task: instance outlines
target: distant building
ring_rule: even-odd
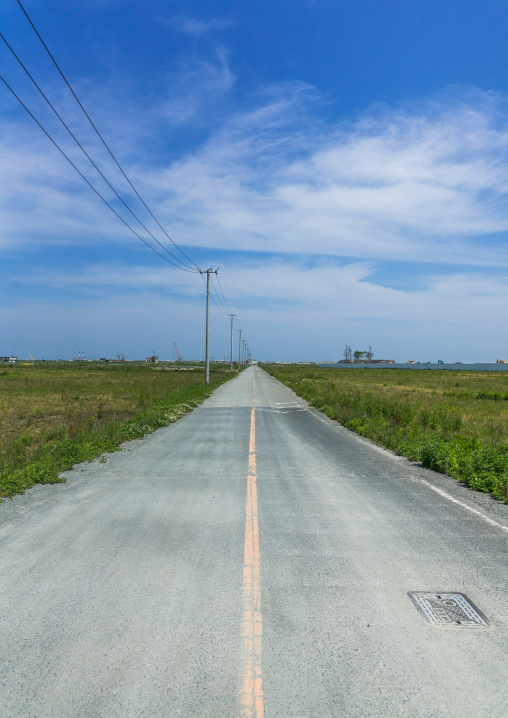
[[[158,363],[159,359],[159,357],[155,355],[147,357],[146,358],[146,362],[149,363]]]
[[[373,359],[369,360],[365,359],[357,359],[359,360],[351,359],[342,359],[336,362],[322,362],[325,363],[330,364],[334,363],[342,365],[353,365],[376,364],[382,364],[386,363],[391,364],[396,364],[395,360],[379,359]]]

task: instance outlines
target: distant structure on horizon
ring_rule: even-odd
[[[354,360],[356,359],[342,359],[335,363],[340,364],[394,364],[397,362],[392,359],[372,359],[369,361],[362,359]],[[327,361],[322,363],[328,363]]]

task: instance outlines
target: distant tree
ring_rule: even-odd
[[[347,361],[351,361],[352,359],[352,351],[350,346],[348,345],[346,345],[344,352],[344,359]]]
[[[359,361],[366,353],[365,351],[358,351],[358,350],[354,352],[354,357],[355,361]]]
[[[371,345],[370,347],[370,344],[367,352],[365,352],[366,357],[369,362],[371,362],[374,355]]]

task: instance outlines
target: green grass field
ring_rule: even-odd
[[[344,368],[320,369],[314,366],[276,365],[263,368],[317,408],[349,429],[423,465],[454,477],[474,489],[491,493],[495,497],[508,502],[508,373],[499,372],[445,371],[389,369],[356,369]]]
[[[204,369],[176,368],[164,365],[73,363],[42,365],[9,365],[0,368],[0,498],[22,492],[36,483],[55,483],[60,481],[59,473],[82,461],[91,460],[104,452],[117,450],[123,441],[140,437],[174,421],[200,403],[218,386],[232,376],[225,366],[214,365],[211,369],[209,385],[204,384]]]

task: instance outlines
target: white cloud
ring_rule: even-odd
[[[384,110],[347,125],[328,128],[313,121],[308,109],[315,101],[312,88],[298,83],[264,91],[252,111],[235,114],[200,147],[177,159],[161,160],[129,171],[147,199],[180,242],[211,248],[286,253],[299,253],[413,261],[434,261],[482,265],[508,263],[504,235],[508,230],[508,112],[499,98],[478,93],[465,100],[391,112]],[[46,142],[33,140],[27,148],[24,135],[17,133],[0,149],[3,174],[3,245],[23,234],[38,242],[37,231],[59,243],[66,235],[94,235],[103,223],[113,240],[126,233],[113,217],[109,220],[97,201],[70,169],[62,173],[62,162]],[[171,122],[192,122],[206,110],[208,99],[226,94],[234,82],[226,54],[217,53],[217,63],[182,67],[179,90],[158,108]],[[499,236],[486,254],[482,245],[484,235]],[[31,211],[19,213],[24,204]]]
[[[94,294],[109,294],[112,290],[121,291],[126,294],[134,294],[139,291],[177,294],[181,293],[188,297],[199,295],[203,293],[203,285],[199,277],[195,274],[180,271],[163,264],[154,268],[148,265],[135,265],[116,262],[112,261],[107,263],[96,263],[85,265],[75,271],[62,269],[50,269],[44,268],[32,270],[29,275],[22,273],[18,276],[18,281],[23,284],[38,285],[46,285],[54,289],[67,290],[84,290]]]
[[[469,239],[508,231],[508,134],[506,118],[500,127],[490,101],[485,108],[477,103],[472,107],[443,107],[441,114],[419,115],[398,112],[327,132],[301,133],[290,111],[301,114],[301,107],[291,107],[291,97],[283,98],[249,114],[236,117],[198,152],[162,171],[156,181],[170,193],[172,217],[185,233],[185,216],[193,216],[192,232],[205,244],[270,251],[319,253],[357,257],[426,260],[429,252],[435,252],[442,262],[507,262],[508,254],[504,249],[486,259],[480,247],[474,248]]]
[[[452,342],[458,355],[439,358],[468,360],[484,351],[494,359],[501,355],[498,312],[508,301],[505,278],[487,268],[508,268],[508,201],[508,114],[501,98],[476,93],[466,100],[435,103],[402,111],[375,111],[351,124],[330,127],[313,120],[314,90],[300,83],[265,90],[257,95],[250,111],[238,112],[214,130],[200,147],[165,158],[134,168],[123,164],[177,242],[206,250],[227,250],[219,262],[225,292],[233,310],[238,313],[261,355],[283,358],[338,358],[346,341],[360,349],[371,343],[377,352],[400,359],[432,359]],[[72,318],[77,316],[93,343],[93,316],[100,317],[101,337],[113,336],[121,345],[131,310],[139,333],[146,338],[160,331],[160,315],[171,317],[181,335],[192,333],[187,355],[200,356],[202,281],[197,277],[167,269],[139,266],[128,250],[140,245],[63,164],[45,140],[31,137],[29,130],[3,124],[10,139],[0,145],[2,192],[0,249],[9,252],[50,244],[100,243],[111,248],[125,247],[112,263],[81,266],[76,272],[31,268],[22,284],[80,296],[66,309],[49,300],[35,309],[28,302],[3,310],[7,336],[21,332],[22,314],[37,319],[43,306],[70,337],[75,331]],[[226,56],[210,71],[184,67],[181,77],[196,72],[195,91],[189,91],[188,121],[206,105],[206,92],[226,95],[232,85]],[[389,261],[392,274],[403,274],[410,261],[419,287],[412,290],[384,286],[375,279],[381,264]],[[413,267],[418,262],[455,266],[427,276]],[[227,343],[227,320],[215,314],[215,337]],[[88,301],[92,311],[79,308]],[[135,341],[127,351],[135,355]]]
[[[419,290],[395,289],[380,285],[376,279],[376,264],[365,262],[332,265],[323,262],[310,266],[306,261],[227,261],[221,270],[223,287],[229,302],[257,355],[266,358],[319,360],[340,357],[346,342],[361,350],[372,344],[377,356],[384,355],[404,361],[412,357],[423,361],[437,358],[468,361],[478,356],[495,361],[504,351],[504,338],[499,332],[499,312],[508,303],[508,284],[503,276],[492,276],[483,272],[428,276]],[[31,296],[44,286],[62,293],[51,300],[34,301],[17,297],[0,311],[5,337],[19,342],[12,350],[21,354],[27,346],[44,346],[44,337],[52,332],[61,355],[66,356],[78,346],[97,356],[122,351],[132,357],[143,356],[156,346],[170,347],[173,340],[188,357],[202,357],[204,321],[204,287],[201,278],[142,265],[97,264],[75,272],[54,271],[19,274],[19,283]],[[229,352],[229,321],[212,305],[212,353],[221,356]]]
[[[231,90],[237,78],[230,68],[227,50],[221,47],[217,47],[210,58],[202,58],[191,63],[182,64],[178,73],[170,76],[168,83],[171,89],[158,112],[166,121],[175,126],[184,125],[190,122],[194,124],[206,124],[209,119],[207,115]]]
[[[168,20],[160,19],[160,22],[171,25],[177,29],[178,31],[191,36],[202,37],[218,31],[229,29],[235,26],[236,22],[234,20],[225,18],[211,18],[205,19],[198,17],[173,17]]]

